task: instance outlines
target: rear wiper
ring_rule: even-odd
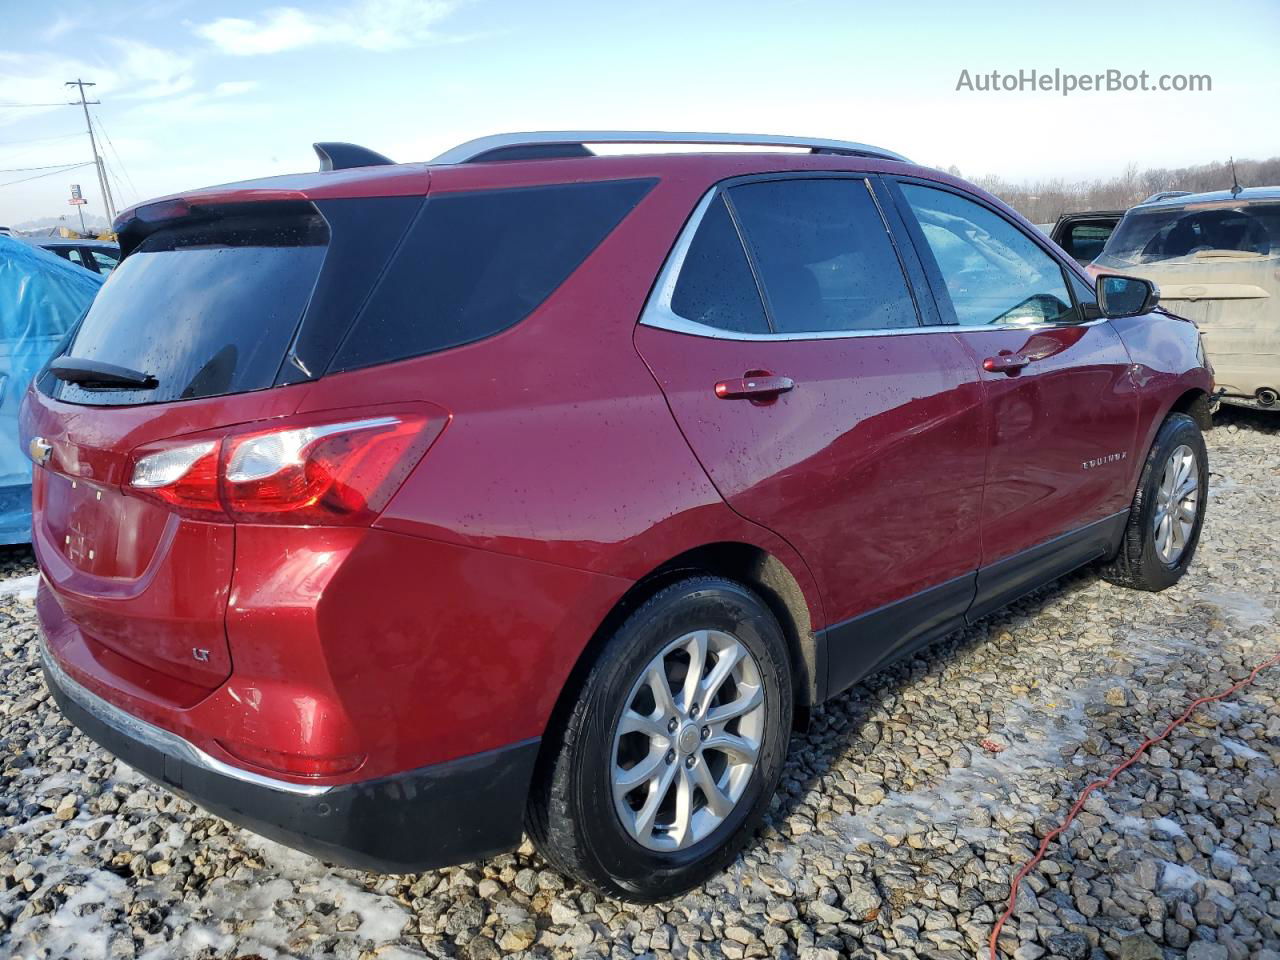
[[[122,388],[155,389],[159,381],[152,375],[121,366],[94,360],[60,356],[49,364],[49,372],[58,379],[88,388]]]

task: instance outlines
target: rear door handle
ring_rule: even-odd
[[[1031,363],[1031,359],[1023,355],[1006,351],[1002,351],[996,356],[983,359],[983,367],[986,371],[994,373],[1003,373],[1007,375],[1014,375]]]
[[[764,373],[758,375],[747,375],[742,378],[720,381],[715,386],[716,396],[722,399],[746,399],[759,402],[772,400],[782,393],[792,390],[796,384],[791,378]]]

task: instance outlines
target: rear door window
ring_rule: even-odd
[[[152,375],[159,383],[153,390],[90,389],[58,381],[52,389],[59,399],[81,404],[114,405],[164,402],[255,390],[271,386],[303,314],[325,256],[328,230],[321,216],[308,206],[306,212],[261,210],[253,215],[171,227],[150,235],[110,274],[64,354],[69,357],[106,362]]]
[[[654,185],[652,179],[563,184],[429,196],[386,274],[339,349],[330,370],[346,370],[417,356],[479,340],[514,326],[535,310],[569,277]]]
[[[820,179],[789,179],[747,183],[730,188],[729,194],[766,294],[776,333],[834,333],[917,327],[916,309],[894,246],[864,179],[826,178]]]

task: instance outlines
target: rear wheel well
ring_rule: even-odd
[[[1212,427],[1213,397],[1203,390],[1196,388],[1187,391],[1176,400],[1170,409],[1169,413],[1184,413],[1192,417],[1202,431],[1209,431]]]
[[[721,576],[740,583],[755,592],[776,617],[786,638],[792,666],[796,727],[806,726],[820,678],[817,650],[809,609],[799,585],[784,564],[760,548],[740,542],[720,542],[693,549],[670,559],[633,584],[603,620],[580,655],[561,692],[547,725],[548,732],[557,729],[576,702],[584,679],[599,650],[632,612],[665,587],[688,577],[702,575]]]

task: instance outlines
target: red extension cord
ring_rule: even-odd
[[[1105,779],[1092,782],[1086,786],[1062,823],[1045,836],[1035,856],[1019,870],[1012,883],[1008,906],[996,923],[989,938],[990,960],[998,960],[997,941],[1003,927],[1013,914],[1021,882],[1043,858],[1051,842],[1067,829],[1083,806],[1090,793],[1099,788],[1107,786],[1123,771],[1134,764],[1149,747],[1167,738],[1173,730],[1182,724],[1203,704],[1224,699],[1246,686],[1254,682],[1258,674],[1269,667],[1280,664],[1280,652],[1253,669],[1248,676],[1221,693],[1196,699],[1189,707],[1160,734],[1147,740],[1127,759],[1113,769]]]

